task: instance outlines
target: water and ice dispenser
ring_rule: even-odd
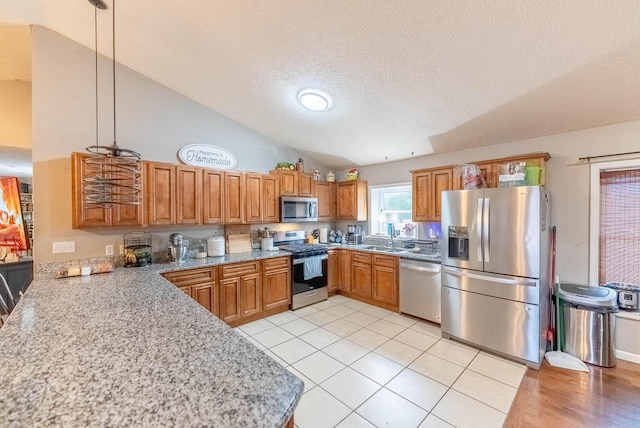
[[[450,258],[468,261],[469,259],[469,227],[449,226],[447,231],[448,241],[448,257]]]

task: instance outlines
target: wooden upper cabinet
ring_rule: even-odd
[[[298,173],[298,196],[303,197],[315,197],[315,182],[312,174]]]
[[[445,169],[435,170],[432,172],[433,194],[433,200],[431,216],[432,221],[441,221],[442,201],[442,192],[444,191],[453,190],[453,171],[450,167]]]
[[[454,190],[453,173],[453,167],[444,168],[415,171],[412,172],[412,220],[418,222],[440,221],[441,217],[441,211],[442,191]]]
[[[203,224],[209,224],[222,223],[224,220],[225,194],[225,173],[221,170],[203,169]]]
[[[269,175],[263,175],[263,209],[262,216],[263,222],[270,223],[276,223],[280,221],[279,212],[279,181],[277,176]]]
[[[420,171],[412,173],[412,219],[414,222],[429,221],[430,211],[430,207],[432,199],[432,176],[431,171]]]
[[[147,224],[152,225],[171,225],[175,224],[176,220],[175,208],[176,204],[175,193],[176,167],[172,164],[153,162],[145,162],[145,184]]]
[[[367,221],[368,199],[368,187],[366,181],[358,180],[353,181],[343,181],[337,183],[337,220],[344,220]]]
[[[181,166],[176,166],[176,173],[175,197],[176,205],[176,224],[202,224],[202,169],[197,167]]]
[[[298,172],[289,170],[277,169],[270,171],[270,174],[278,176],[280,183],[280,195],[285,196],[298,196]]]
[[[91,155],[76,153],[72,153],[71,157],[72,165],[72,203],[73,207],[72,216],[72,222],[73,228],[106,227],[111,225],[111,210],[107,208],[89,208],[84,204],[83,191],[83,177],[92,167],[84,162]]]
[[[331,220],[336,216],[335,211],[336,206],[335,202],[336,196],[336,183],[324,181],[315,181],[315,193],[318,200],[318,221],[326,221]]]
[[[235,171],[225,171],[225,185],[226,203],[224,208],[225,212],[224,221],[226,223],[245,223],[245,186],[244,173]]]
[[[263,183],[263,178],[262,174],[252,173],[245,173],[245,191],[246,195],[245,216],[246,223],[254,223],[263,221],[263,216],[262,216],[264,204]]]

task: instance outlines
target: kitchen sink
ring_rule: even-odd
[[[382,246],[377,246],[367,245],[360,248],[365,249],[366,249],[383,252],[397,253],[401,252],[405,252],[406,250],[402,248],[397,248]]]

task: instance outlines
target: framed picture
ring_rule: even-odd
[[[19,188],[19,180],[16,177],[0,178],[0,247],[9,247],[11,252],[17,252],[29,249],[29,241],[22,213],[22,209]]]

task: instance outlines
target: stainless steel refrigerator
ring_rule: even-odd
[[[444,337],[455,338],[519,360],[538,370],[546,349],[549,305],[548,272],[549,202],[548,196],[540,186],[523,186],[521,187],[447,191],[442,193],[442,333]]]

